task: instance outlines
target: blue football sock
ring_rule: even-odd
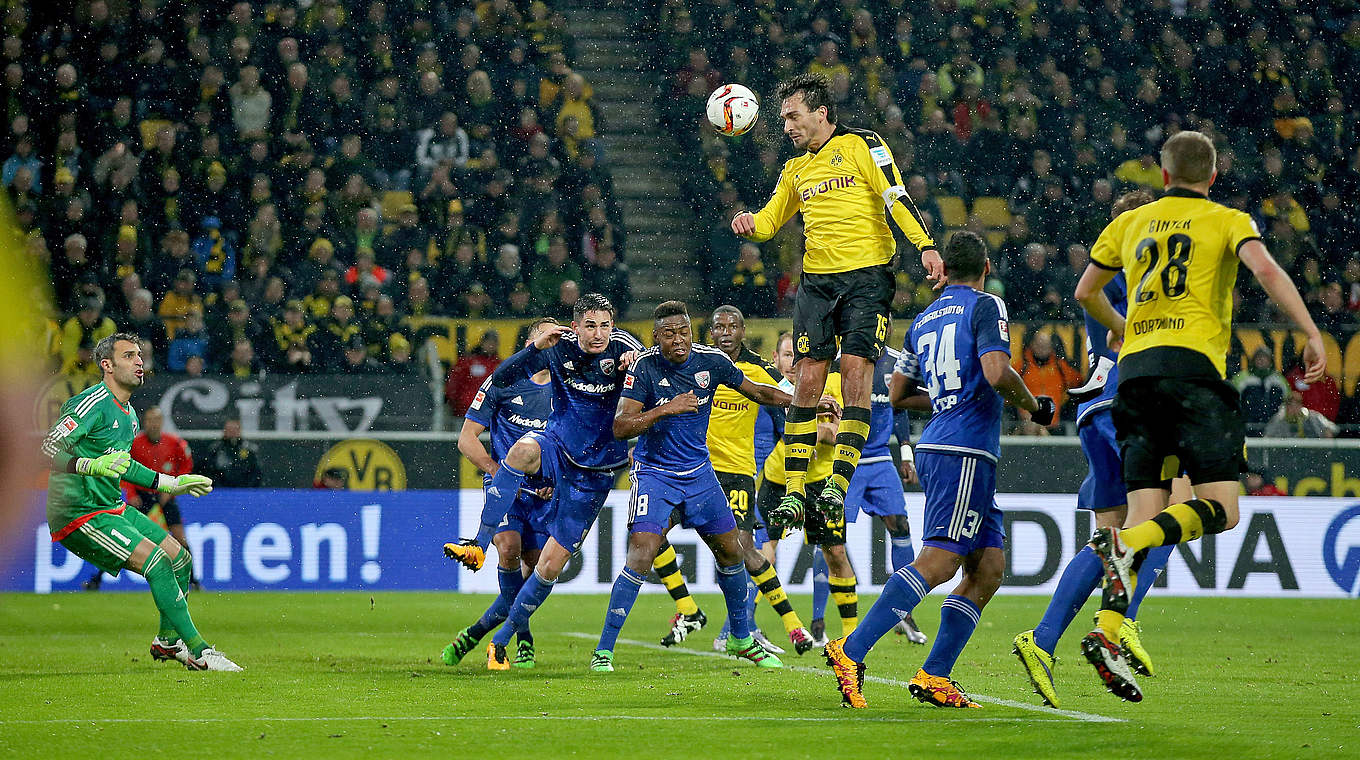
[[[494,643],[503,646],[508,646],[512,635],[521,629],[527,630],[529,618],[544,602],[551,592],[555,581],[544,580],[535,570],[524,584],[511,607],[506,622],[497,632],[493,639]]]
[[[498,526],[505,517],[514,501],[525,478],[525,474],[506,464],[502,463],[484,493],[484,506],[481,514],[479,530],[476,537],[477,543],[484,551],[488,549]]]
[[[1169,559],[1173,545],[1154,547],[1150,550],[1137,574],[1137,581],[1134,594],[1125,615],[1127,619],[1136,620],[1139,607],[1144,598],[1154,585],[1158,577],[1165,567]]]
[[[609,601],[603,629],[596,649],[613,651],[618,637],[630,611],[633,607],[645,579],[630,568],[625,567],[614,582]]]
[[[890,556],[893,572],[914,562],[915,554],[910,533],[902,536],[889,536]]]
[[[904,614],[910,613],[931,588],[913,566],[909,565],[894,573],[885,585],[882,593],[855,629],[846,639],[844,651],[853,660],[862,662],[876,642],[896,626]]]
[[[750,624],[747,618],[746,607],[747,585],[750,580],[743,563],[739,562],[729,567],[718,566],[717,581],[723,593],[728,612],[728,619],[731,636],[738,639],[750,637]]]
[[[1090,546],[1086,544],[1069,562],[1062,574],[1053,595],[1039,624],[1034,631],[1035,643],[1047,653],[1052,654],[1059,640],[1094,590],[1100,585],[1103,575],[1102,562]]]
[[[813,589],[813,620],[824,619],[830,593],[829,588],[829,568],[819,545],[813,549],[812,579]]]
[[[960,654],[973,633],[980,619],[981,609],[970,599],[963,596],[950,594],[942,604],[940,627],[930,652],[921,669],[929,675],[948,677]]]
[[[759,589],[749,577],[748,572],[748,584],[746,602],[746,612],[750,627],[753,631],[758,629],[755,619],[757,604],[757,600],[760,593]]]
[[[500,593],[479,619],[469,629],[469,634],[479,640],[507,619],[511,605],[525,581],[519,567],[510,570],[497,566]]]

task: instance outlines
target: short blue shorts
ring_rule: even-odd
[[[1094,511],[1102,511],[1121,507],[1127,504],[1127,495],[1123,478],[1123,467],[1112,418],[1109,410],[1101,410],[1087,416],[1079,427],[1078,432],[1082,450],[1088,462],[1088,473],[1079,490],[1077,504],[1078,508]]]
[[[572,463],[567,455],[565,447],[557,436],[547,431],[535,431],[525,435],[540,446],[541,460],[540,477],[553,484],[554,490],[547,523],[550,536],[570,552],[577,552],[593,525],[614,484],[612,472],[584,469]]]
[[[509,531],[520,533],[522,550],[540,550],[545,546],[550,533],[550,521],[552,510],[550,501],[541,499],[523,489],[508,511],[505,518],[497,527],[497,534]]]
[[[679,524],[687,528],[693,528],[702,536],[719,535],[736,529],[736,521],[725,493],[711,466],[704,466],[692,473],[679,475],[650,468],[644,465],[635,465],[631,473],[632,488],[629,517],[630,532],[649,532],[664,536],[669,528],[673,512],[678,510]]]
[[[1005,536],[1002,513],[995,501],[996,483],[996,465],[985,458],[917,450],[916,466],[925,492],[925,530],[923,543],[965,556],[981,549],[993,547],[1003,548]]]
[[[884,460],[861,464],[855,469],[845,501],[845,522],[854,522],[860,512],[877,517],[906,515],[906,507],[901,478],[892,460]]]

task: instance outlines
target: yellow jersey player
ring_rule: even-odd
[[[1161,199],[1119,215],[1105,228],[1091,250],[1091,260],[1075,291],[1086,311],[1109,330],[1112,344],[1123,340],[1118,359],[1119,379],[1112,415],[1122,460],[1128,510],[1125,526],[1097,528],[1091,543],[1103,563],[1105,589],[1096,629],[1082,640],[1082,650],[1110,691],[1131,702],[1143,698],[1119,645],[1119,632],[1136,583],[1136,574],[1147,551],[1231,529],[1238,521],[1239,474],[1244,466],[1244,426],[1235,389],[1223,379],[1231,332],[1232,294],[1239,262],[1245,264],[1277,305],[1308,337],[1303,353],[1306,383],[1318,381],[1326,370],[1322,339],[1295,286],[1269,253],[1249,215],[1210,201],[1206,195],[1216,176],[1216,153],[1211,139],[1195,131],[1181,131],[1167,140],[1160,155],[1166,193]],[[1122,270],[1129,286],[1127,317],[1119,315],[1102,289]],[[1167,482],[1181,470],[1189,476],[1196,498],[1168,506]]]
[[[757,242],[770,239],[795,213],[801,213],[806,237],[803,272],[794,307],[794,344],[797,376],[794,400],[785,423],[787,493],[769,517],[777,526],[798,524],[809,501],[805,491],[809,453],[817,441],[816,403],[824,388],[832,359],[840,353],[845,408],[837,430],[834,464],[813,508],[829,513],[836,522],[869,430],[873,370],[887,339],[889,309],[894,295],[896,243],[891,226],[896,226],[920,252],[929,276],[943,283],[943,267],[933,241],[909,197],[888,147],[876,133],[839,125],[826,77],[803,73],[780,84],[776,92],[786,135],[803,153],[785,163],[771,199],[755,214],[744,211],[732,218],[733,233]]]

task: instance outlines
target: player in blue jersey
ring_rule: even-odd
[[[894,409],[889,394],[892,376],[902,353],[889,347],[875,365],[870,412],[870,429],[859,464],[851,481],[845,504],[845,518],[847,523],[855,521],[861,511],[882,521],[888,533],[892,567],[895,572],[910,564],[915,558],[902,485],[918,482],[910,441],[910,422],[906,409]],[[925,644],[928,639],[920,630],[912,616],[908,613],[894,629],[915,644]],[[900,469],[894,463],[888,440],[895,437],[902,453]]]
[[[1085,385],[1070,392],[1080,403],[1077,416],[1078,433],[1089,471],[1079,490],[1077,507],[1094,512],[1096,527],[1121,527],[1127,514],[1127,500],[1122,463],[1111,412],[1118,384],[1117,349],[1107,345],[1108,330],[1087,313],[1085,319],[1090,377]],[[1089,544],[1077,553],[1063,571],[1052,598],[1038,626],[1015,637],[1013,651],[1025,669],[1037,694],[1048,706],[1059,707],[1053,673],[1057,643],[1103,577],[1101,561]],[[1152,548],[1140,567],[1139,581],[1120,631],[1121,647],[1134,671],[1150,677],[1154,673],[1152,661],[1142,643],[1136,616],[1138,608],[1168,560],[1172,546]],[[1103,290],[1113,306],[1121,316],[1127,311],[1127,285],[1122,271]],[[1112,207],[1112,217],[1155,200],[1145,191],[1132,191],[1121,196]],[[1172,503],[1181,503],[1191,498],[1188,480],[1177,479],[1172,488]]]
[[[722,350],[692,343],[691,324],[684,302],[667,301],[654,310],[653,347],[639,354],[626,379],[613,424],[613,435],[620,440],[638,437],[631,473],[630,533],[626,566],[613,585],[602,633],[590,667],[596,672],[613,672],[613,646],[670,526],[677,524],[696,530],[715,555],[718,581],[726,602],[731,633],[725,649],[728,655],[747,659],[764,668],[780,668],[783,664],[752,637],[746,607],[748,576],[736,518],[711,462],[707,438],[713,397],[722,384],[757,404],[786,406],[793,397],[776,386],[752,381]]]
[[[551,483],[531,477],[526,481],[497,530],[493,540],[498,554],[499,596],[476,622],[458,632],[453,642],[444,648],[441,656],[445,665],[454,665],[479,644],[482,638],[505,620],[518,592],[533,569],[548,538],[549,499],[552,491]],[[490,377],[483,383],[469,408],[458,439],[458,450],[483,473],[484,489],[489,486],[501,460],[517,440],[528,432],[546,430],[551,410],[551,372],[545,368],[529,377],[523,377],[504,387],[495,385]],[[535,652],[531,631],[526,627],[519,635],[514,667],[534,668]],[[558,324],[552,318],[543,318],[530,327],[529,343],[538,338],[545,328]],[[489,430],[490,451],[481,443],[480,434]]]
[[[511,636],[527,627],[530,615],[541,607],[571,555],[578,550],[593,525],[614,482],[614,473],[628,465],[627,444],[614,438],[611,426],[626,371],[642,347],[634,337],[614,327],[615,309],[605,296],[594,293],[581,296],[574,307],[571,327],[547,326],[532,343],[503,362],[492,375],[493,384],[503,387],[547,369],[551,375],[552,411],[546,430],[528,432],[511,446],[487,488],[477,538],[444,545],[445,554],[475,571],[483,565],[487,548],[529,476],[536,475],[553,484],[548,540],[533,571],[517,595],[507,619],[488,646],[488,669],[505,670],[510,667],[506,651]]]
[[[1004,302],[980,290],[990,269],[984,241],[974,233],[960,230],[951,237],[943,257],[948,283],[934,303],[913,321],[896,371],[909,378],[903,387],[926,386],[934,414],[916,445],[916,465],[926,496],[923,550],[913,563],[894,573],[861,624],[847,637],[829,642],[824,653],[837,678],[844,704],[858,709],[867,706],[862,693],[865,658],[872,646],[918,604],[931,589],[950,580],[961,567],[964,579],[943,602],[940,628],[929,656],[908,686],[913,696],[930,705],[952,707],[977,707],[948,676],[977,624],[982,610],[1000,585],[1004,567],[1002,515],[994,500],[1003,399],[1030,412],[1038,424],[1049,424],[1055,411],[1052,399],[1032,396],[1010,363],[1009,333]]]

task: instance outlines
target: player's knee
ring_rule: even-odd
[[[173,535],[166,535],[159,543],[160,548],[165,552],[166,556],[173,560],[178,558],[181,552],[187,552],[187,548],[180,543]]]
[[[518,536],[512,532],[506,531],[497,534],[493,539],[493,543],[498,553],[500,568],[511,569],[518,567],[521,555],[521,543]]]
[[[843,544],[822,546],[823,554],[829,570],[832,575],[843,576],[853,575],[854,571]]]
[[[978,562],[969,570],[968,575],[985,597],[989,597],[998,590],[1003,580],[1005,565],[1004,554],[1000,551],[986,551]]]
[[[640,532],[631,534],[629,540],[626,563],[629,568],[643,575],[647,574],[651,569],[661,542],[661,537],[655,533]]]
[[[1094,521],[1097,528],[1111,528],[1123,526],[1127,513],[1127,507],[1118,508],[1098,511],[1094,513]]]
[[[922,550],[912,565],[925,581],[933,588],[950,580],[957,572],[962,563],[962,558],[957,554],[927,545]]]
[[[905,538],[910,537],[910,531],[908,519],[905,515],[890,515],[883,518],[884,525],[888,533],[891,538]]]
[[[535,440],[527,438],[522,438],[512,445],[505,458],[505,463],[522,472],[536,472],[539,468],[541,457],[541,449]]]

